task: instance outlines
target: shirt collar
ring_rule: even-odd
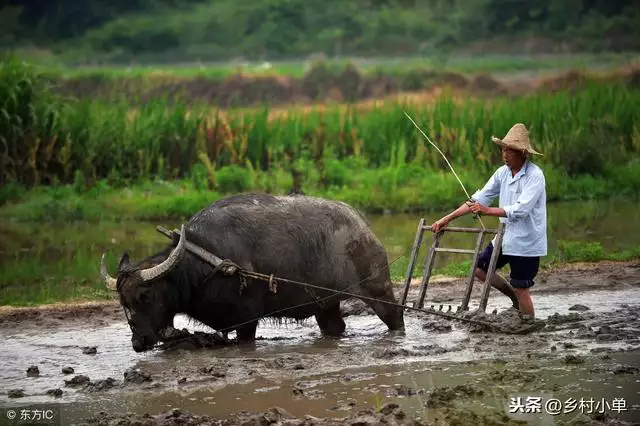
[[[526,159],[523,165],[519,171],[513,176],[511,178],[510,182],[514,182],[516,181],[526,174],[527,169],[529,165],[529,159]],[[509,175],[511,173],[510,169],[509,171]]]

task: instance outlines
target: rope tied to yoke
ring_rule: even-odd
[[[274,275],[272,274],[270,274],[268,283],[269,285],[269,290],[275,294],[277,293],[277,281],[274,280]]]
[[[223,259],[220,264],[213,269],[210,275],[213,276],[219,271],[228,276],[239,274],[240,284],[239,292],[242,293],[243,289],[247,287],[248,283],[248,278],[252,278],[264,280],[268,282],[269,291],[275,294],[277,293],[278,280],[274,276],[274,274],[270,274],[267,278],[266,274],[252,273],[244,269],[234,262],[228,259]]]

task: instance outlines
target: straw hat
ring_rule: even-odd
[[[535,151],[531,146],[528,132],[524,124],[520,123],[517,123],[509,130],[505,137],[501,139],[494,136],[492,136],[492,141],[499,145],[521,151],[526,151],[532,154],[543,155],[539,152]]]

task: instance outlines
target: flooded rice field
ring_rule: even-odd
[[[200,348],[176,347],[139,354],[132,351],[130,333],[122,310],[112,302],[50,308],[8,308],[0,310],[0,353],[2,360],[0,406],[2,413],[28,406],[53,406],[63,424],[504,424],[517,424],[517,417],[531,424],[639,424],[640,412],[640,264],[603,262],[597,265],[575,265],[562,270],[541,272],[533,293],[537,317],[546,321],[545,329],[518,335],[491,332],[431,315],[406,311],[406,333],[392,335],[364,303],[354,300],[343,302],[342,308],[348,328],[341,339],[323,337],[314,321],[283,323],[265,320],[259,325],[256,344]],[[427,293],[427,303],[458,304],[464,280],[435,280]],[[511,397],[523,401],[540,396],[543,405],[540,413],[509,414]],[[508,299],[493,290],[487,310],[508,319]],[[175,317],[174,327],[191,331],[211,331],[182,317]],[[565,405],[558,415],[544,403],[554,398]],[[471,309],[479,298],[480,285],[475,286]],[[414,285],[408,300],[415,298],[417,289]],[[578,404],[571,410],[571,398]]]
[[[344,338],[324,338],[313,318],[303,322],[278,322],[266,319],[259,324],[256,343],[249,345],[222,344],[206,348],[183,345],[166,346],[144,353],[133,352],[130,332],[122,309],[114,302],[19,308],[0,306],[0,424],[20,424],[9,419],[9,413],[32,408],[56,410],[52,424],[156,425],[192,424],[263,425],[394,424],[475,425],[534,424],[612,425],[640,424],[640,264],[603,262],[593,265],[576,263],[561,269],[541,271],[532,290],[537,318],[545,321],[545,328],[520,334],[506,334],[409,310],[405,312],[406,333],[393,335],[365,304],[354,299],[342,303],[347,328]],[[134,259],[149,255],[167,244],[151,223],[102,223],[68,224],[40,229],[29,224],[0,223],[0,230],[10,238],[0,241],[0,267],[20,266],[14,280],[27,283],[38,277],[60,278],[61,285],[79,285],[75,280],[95,275],[97,281],[100,254],[107,251],[114,259],[128,249]],[[560,241],[599,242],[606,252],[640,246],[640,216],[635,202],[557,203],[549,206],[549,255],[556,251]],[[410,251],[419,217],[407,215],[369,217],[375,233],[380,237],[392,260]],[[465,279],[433,278],[427,292],[426,305],[457,306],[464,292]],[[517,320],[508,310],[510,301],[492,288],[487,309],[491,320],[506,324]],[[452,234],[444,246],[471,249],[475,235]],[[174,318],[174,327],[192,332],[212,332],[182,316]],[[458,255],[443,255],[436,260],[436,268],[461,259]],[[415,277],[408,301],[416,300],[420,279]],[[479,226],[471,217],[455,221],[458,226]],[[470,309],[476,308],[481,287],[476,283]],[[424,259],[431,238],[426,236],[420,259]],[[425,215],[429,223],[446,212]],[[395,292],[399,298],[403,290],[399,282]],[[486,227],[496,225],[487,217]],[[161,223],[170,228],[178,223]],[[72,277],[68,271],[82,272]]]

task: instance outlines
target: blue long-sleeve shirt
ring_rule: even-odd
[[[522,167],[513,178],[509,167],[504,165],[497,169],[487,182],[484,187],[473,194],[472,198],[484,206],[489,206],[495,197],[499,195],[499,207],[505,210],[507,217],[499,217],[500,222],[505,223],[505,228],[502,245],[502,254],[509,255],[533,257],[547,255],[547,223],[545,178],[542,169],[527,159]]]

